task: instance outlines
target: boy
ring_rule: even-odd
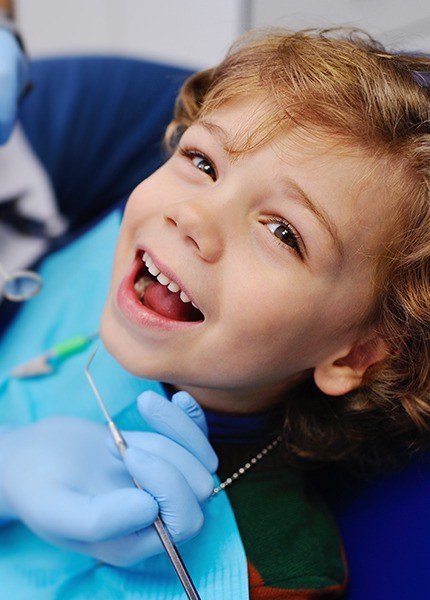
[[[328,34],[273,32],[239,44],[219,67],[192,77],[183,88],[167,138],[173,153],[165,165],[138,186],[128,201],[117,246],[109,294],[102,320],[102,339],[112,356],[143,385],[143,378],[164,383],[155,390],[164,392],[187,391],[203,406],[227,483],[232,482],[230,497],[248,557],[251,597],[315,597],[342,592],[343,570],[328,516],[284,462],[277,439],[286,414],[284,435],[290,459],[313,461],[342,460],[373,464],[428,444],[428,267],[429,231],[428,172],[428,94],[417,71],[429,69],[428,60],[388,54],[359,35],[338,39]],[[198,506],[209,498],[216,459],[201,431],[205,426],[198,408],[187,395],[175,396],[173,405],[150,394],[139,401],[140,412],[158,434],[133,433],[126,466],[149,494],[131,489],[123,466],[103,448],[103,427],[68,415],[96,418],[74,383],[73,406],[41,408],[31,397],[21,403],[38,423],[6,432],[2,439],[0,510],[4,519],[20,519],[43,538],[114,565],[129,566],[160,551],[150,526],[158,510],[177,542],[194,536],[204,520]],[[78,268],[94,277],[97,255],[80,259],[72,248],[65,257],[53,257],[49,266],[54,292],[59,270]],[[79,303],[76,289],[73,296],[51,307],[49,319],[62,314],[81,322],[90,308]],[[128,378],[114,409],[123,426],[139,427],[126,398]],[[216,597],[242,597],[228,578],[204,589]],[[219,547],[207,550],[198,535],[193,546],[223,571]],[[96,583],[92,562],[90,578],[66,583],[77,597]],[[114,571],[132,595],[134,573]],[[109,247],[109,237],[92,239],[94,255]],[[102,370],[110,385],[119,384],[113,365]],[[5,406],[2,421],[17,425],[19,419]],[[8,356],[19,353],[10,333]],[[42,420],[50,414],[65,414],[65,419]],[[63,373],[62,387],[77,380]],[[60,501],[66,506],[66,519],[57,512]],[[48,384],[32,393],[52,394]],[[5,404],[14,390],[9,386],[5,393]],[[271,448],[263,463],[261,448]],[[219,497],[206,503],[208,512]],[[207,515],[205,528],[214,521]]]

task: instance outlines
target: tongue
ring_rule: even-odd
[[[144,294],[143,302],[144,306],[157,313],[172,320],[183,321],[193,321],[202,319],[202,314],[190,303],[185,303],[180,300],[179,293],[172,293],[166,287],[156,281],[147,287]]]

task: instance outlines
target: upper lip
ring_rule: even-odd
[[[181,291],[185,293],[191,301],[194,306],[204,314],[199,305],[196,301],[194,295],[190,292],[188,288],[178,276],[162,261],[155,255],[152,251],[145,247],[139,247],[137,252],[139,260],[143,262],[143,254],[146,252],[151,258],[156,267],[166,276],[172,281],[176,283],[179,287]]]

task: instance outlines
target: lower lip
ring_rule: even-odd
[[[134,288],[134,282],[138,272],[143,264],[137,259],[131,272],[124,277],[118,289],[116,298],[119,311],[130,321],[142,329],[155,329],[169,331],[182,331],[194,328],[201,324],[204,321],[195,321],[191,322],[185,321],[178,321],[167,318],[149,309],[143,305],[137,297]]]

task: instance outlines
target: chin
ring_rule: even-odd
[[[117,359],[118,344],[114,342],[115,338],[118,339],[114,332],[114,329],[111,324],[112,318],[107,314],[108,312],[107,308],[105,308],[102,317],[100,325],[100,339],[102,340],[103,344],[109,352],[112,355]]]
[[[112,314],[108,302],[104,310],[101,320],[100,329],[100,337],[105,347],[108,351],[127,371],[134,372],[131,368],[129,355],[132,354],[131,345],[129,337],[123,329],[121,328]]]
[[[154,355],[152,351],[149,356],[142,347],[117,321],[107,304],[102,316],[100,328],[100,337],[105,347],[111,356],[127,371],[133,375],[146,379],[164,381],[164,377],[165,373],[160,371],[160,365],[153,365],[151,359]]]

